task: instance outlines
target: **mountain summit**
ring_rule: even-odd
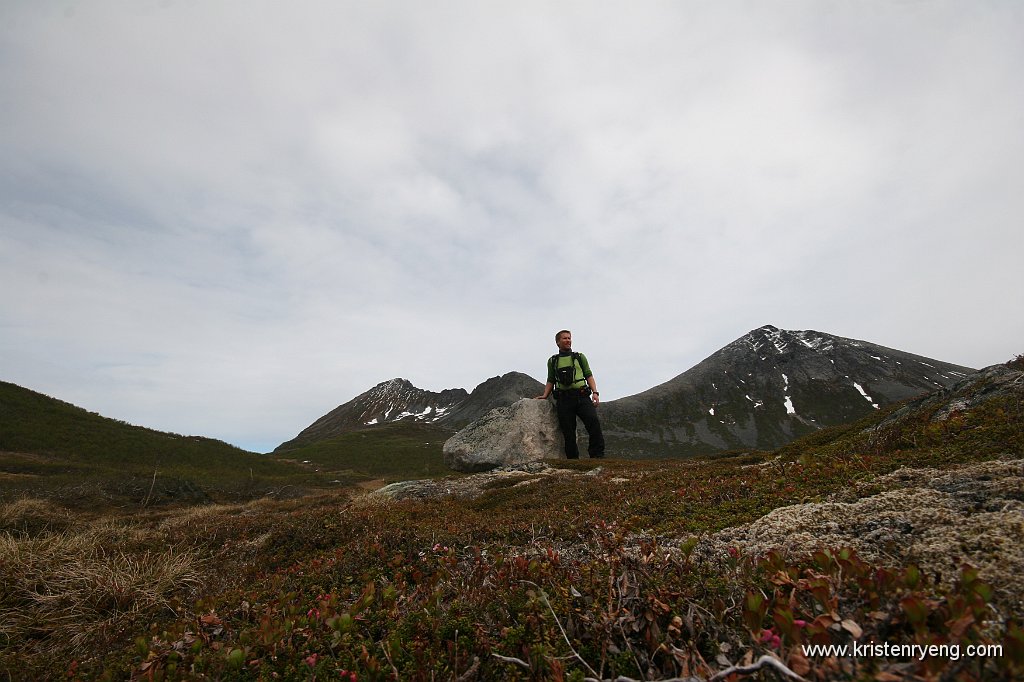
[[[602,417],[609,453],[619,456],[689,455],[744,448],[771,449],[823,427],[854,421],[887,404],[951,385],[975,370],[870,343],[815,331],[786,331],[767,324],[735,340],[681,375],[642,393],[603,404]]]
[[[313,442],[325,440],[366,426],[410,418],[419,421],[436,421],[447,411],[467,398],[467,392],[460,388],[444,390],[438,393],[419,389],[406,379],[396,378],[381,383],[324,415],[299,433],[295,438],[280,445],[274,452],[291,449]]]
[[[286,451],[310,443],[327,439],[370,426],[406,420],[416,422],[433,423],[452,430],[462,427],[496,407],[503,407],[522,397],[538,395],[544,386],[527,375],[517,372],[510,372],[505,375],[494,377],[480,384],[470,393],[461,388],[447,389],[437,393],[419,389],[406,379],[397,378],[381,383],[323,416],[298,434],[295,438],[280,445],[274,452]]]

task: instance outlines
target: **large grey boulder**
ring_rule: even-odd
[[[491,470],[497,467],[518,465],[549,459],[564,458],[564,441],[558,423],[554,406],[550,401],[525,398],[517,401],[510,406],[494,409],[455,434],[443,446],[444,461],[448,467],[456,471],[472,473]]]

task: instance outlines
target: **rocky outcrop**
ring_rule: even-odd
[[[491,490],[523,487],[535,484],[542,480],[560,477],[564,478],[597,477],[603,472],[600,467],[586,471],[556,468],[542,462],[533,462],[525,464],[499,467],[490,471],[467,476],[439,479],[414,480],[394,483],[374,491],[367,496],[368,500],[432,499],[450,497],[465,499],[476,498]]]
[[[482,472],[502,466],[517,465],[544,460],[564,457],[564,441],[559,428],[553,403],[524,397],[508,407],[494,409],[452,436],[443,447],[444,464],[458,472]]]
[[[1019,396],[1024,394],[1024,372],[1005,364],[987,367],[962,379],[949,387],[929,394],[908,403],[879,423],[873,430],[882,431],[898,426],[903,420],[924,414],[930,415],[929,419],[933,422],[945,421],[954,415],[971,410],[990,400],[1014,394]]]
[[[835,501],[794,505],[776,509],[753,523],[721,531],[704,542],[713,554],[721,555],[730,546],[750,555],[762,555],[772,550],[795,556],[806,555],[821,547],[852,547],[865,560],[899,566],[911,562],[948,584],[957,578],[962,562],[977,566],[983,578],[999,588],[1004,598],[1020,607],[1024,588],[1024,551],[1019,539],[1024,536],[1024,459],[1010,459],[965,465],[947,470],[903,468],[865,483],[864,488],[883,491],[860,499],[857,488],[843,493]]]

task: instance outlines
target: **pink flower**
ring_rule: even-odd
[[[315,667],[317,663],[318,659],[318,654],[314,653],[303,660],[305,663],[311,667]]]
[[[772,629],[767,629],[762,632],[761,642],[773,648],[779,648],[781,645],[781,638],[778,634],[774,633]]]
[[[805,620],[799,619],[795,619],[793,622],[794,625],[802,628],[807,626],[807,622]]]

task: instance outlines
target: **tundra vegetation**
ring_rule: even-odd
[[[1001,574],[951,555],[943,570],[828,544],[800,554],[777,550],[754,553],[708,540],[721,531],[750,523],[781,507],[840,499],[851,502],[883,491],[895,472],[927,469],[952,470],[978,462],[1019,461],[1024,455],[1021,389],[975,403],[951,394],[942,404],[886,408],[855,424],[827,428],[773,452],[740,452],[694,459],[547,462],[570,473],[600,468],[590,476],[531,476],[519,485],[492,486],[477,497],[392,500],[365,492],[359,470],[342,479],[311,459],[293,464],[267,458],[249,472],[249,455],[217,467],[200,501],[161,487],[159,469],[150,461],[129,476],[102,465],[119,487],[107,488],[86,474],[56,473],[60,486],[44,487],[37,468],[68,461],[71,440],[28,453],[28,440],[0,443],[6,462],[23,462],[21,473],[6,468],[0,517],[0,676],[9,679],[348,679],[352,680],[631,679],[974,679],[1024,679],[1024,616],[1020,594],[1005,589]],[[969,657],[805,656],[801,644],[997,645],[1002,655]],[[185,457],[173,477],[177,482],[199,480],[202,455]],[[408,478],[423,477],[422,458],[440,457],[440,441],[409,460]],[[998,556],[1014,558],[1019,569],[1019,548],[1002,547]],[[102,437],[95,446],[94,462],[104,462]],[[387,469],[386,480],[400,480],[403,472]]]

